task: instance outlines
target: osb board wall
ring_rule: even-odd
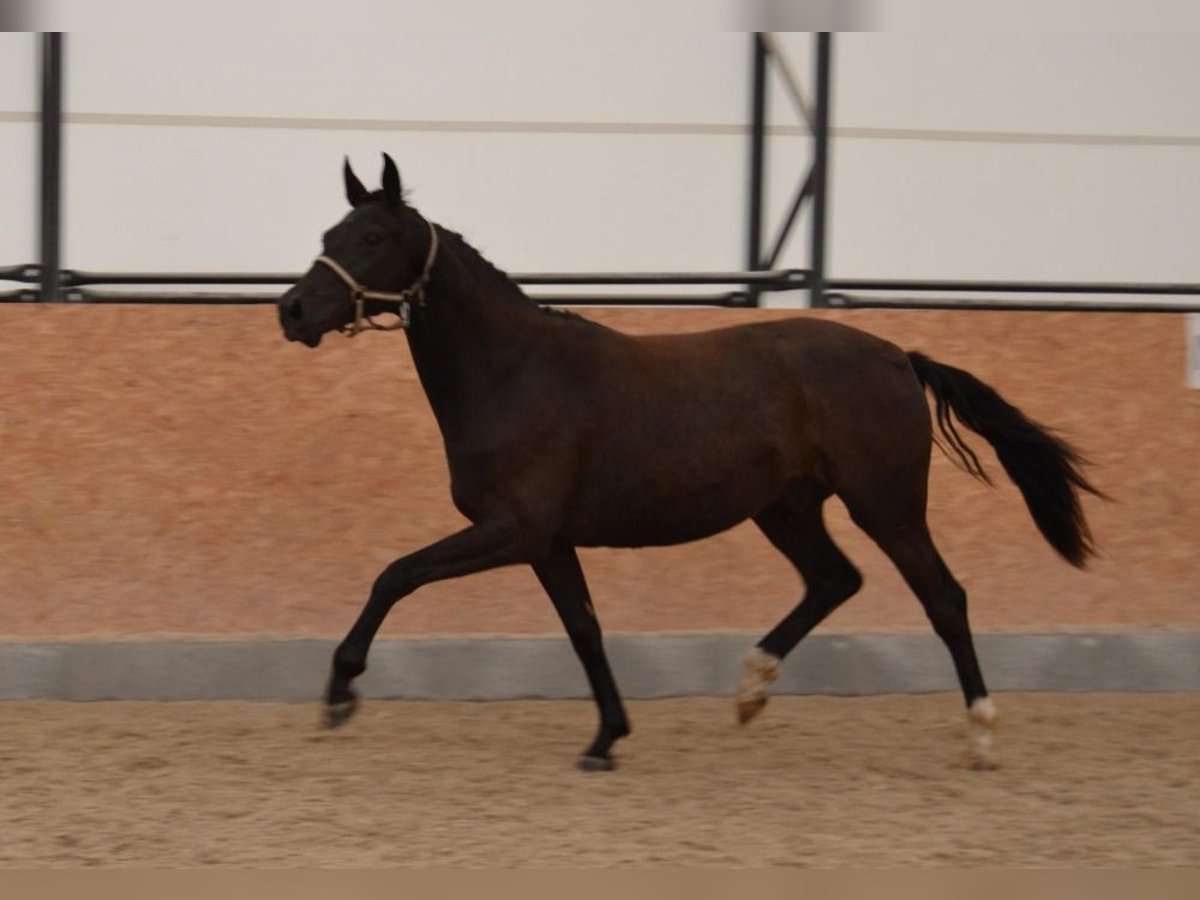
[[[337,635],[349,626],[377,572],[392,559],[463,525],[449,501],[440,440],[400,334],[329,340],[316,352],[282,341],[271,308],[8,306],[0,314],[0,636],[175,634]],[[934,452],[929,518],[944,555],[969,592],[977,631],[1089,628],[1197,628],[1200,622],[1195,555],[1200,538],[1200,394],[1183,386],[1183,321],[1170,315],[862,311],[823,313],[974,372],[1035,418],[1056,426],[1093,458],[1093,478],[1116,502],[1085,501],[1103,557],[1082,573],[1059,561],[1042,541],[989,450],[981,454],[1000,487],[984,488]],[[792,606],[801,590],[795,574],[750,525],[683,548],[585,551],[582,555],[603,623],[609,631],[764,631]],[[423,588],[393,612],[384,634],[558,633],[559,625],[530,572],[521,567]],[[833,533],[866,575],[867,588],[823,626],[834,631],[928,630],[918,605],[880,552],[854,528],[840,508],[829,509]],[[633,333],[694,330],[785,313],[691,310],[595,310],[588,316]]]

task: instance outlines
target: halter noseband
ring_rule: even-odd
[[[432,222],[427,222],[431,236],[431,242],[423,271],[413,284],[401,292],[395,293],[371,290],[360,284],[340,263],[328,256],[320,255],[314,262],[323,264],[335,273],[348,287],[355,306],[355,317],[354,322],[341,326],[338,330],[347,337],[352,337],[368,328],[387,331],[408,328],[411,321],[411,302],[414,298],[418,304],[423,303],[426,288],[430,281],[439,246],[437,231]],[[390,325],[382,325],[365,313],[364,303],[367,299],[397,304],[396,314],[399,321]]]

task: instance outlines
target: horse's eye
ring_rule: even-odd
[[[374,245],[380,243],[383,237],[382,233],[375,231],[367,233],[364,238],[365,242],[368,244]]]

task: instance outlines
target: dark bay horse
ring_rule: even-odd
[[[952,657],[968,709],[970,766],[990,768],[994,716],[968,627],[966,595],[936,550],[926,523],[927,484],[934,430],[925,391],[932,395],[941,442],[966,471],[986,480],[978,460],[959,435],[954,420],[989,441],[1047,541],[1070,563],[1081,567],[1093,550],[1079,491],[1100,494],[1083,476],[1079,454],[971,375],[848,326],[802,317],[683,335],[630,337],[571,314],[541,308],[459,236],[423,218],[403,197],[398,169],[385,154],[381,191],[368,192],[346,163],[343,176],[351,212],[324,235],[324,254],[277,305],[285,337],[316,348],[326,332],[402,327],[446,447],[453,502],[472,524],[394,562],[377,577],[363,611],[335,652],[326,698],[327,724],[343,724],[358,706],[351,682],[365,671],[369,646],[393,604],[424,584],[514,564],[529,564],[552,601],[589,680],[601,719],[598,733],[580,761],[585,769],[612,768],[611,746],[630,731],[577,555],[579,546],[641,547],[699,540],[750,518],[797,569],[807,589],[802,601],[756,644],[745,660],[736,703],[743,723],[762,710],[779,664],[804,636],[861,587],[861,575],[832,540],[821,518],[824,501],[834,494],[902,573]],[[398,317],[389,326],[373,318],[388,311]]]

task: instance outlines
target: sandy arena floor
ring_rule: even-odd
[[[859,698],[776,698],[760,720],[741,730],[728,700],[693,699],[631,703],[634,734],[622,744],[618,772],[586,775],[572,768],[595,723],[592,706],[584,702],[460,703],[371,702],[342,732],[321,732],[315,705],[8,702],[0,705],[0,867],[89,866],[869,866],[1200,866],[1200,695],[1015,695],[999,695],[1001,771],[979,774],[955,766],[966,738],[958,697],[948,695]]]

